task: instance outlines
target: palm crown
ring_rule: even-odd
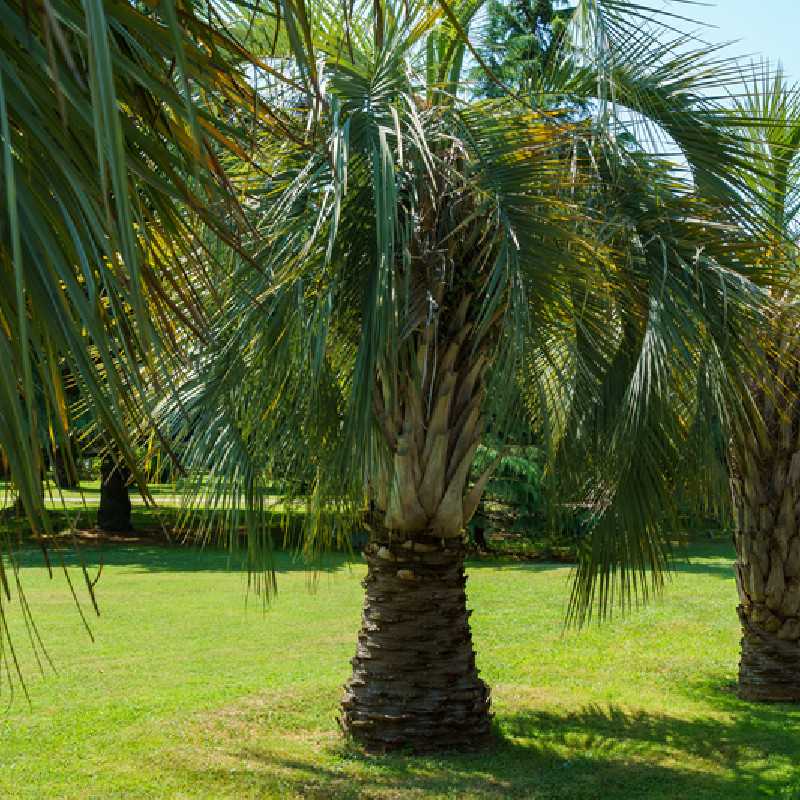
[[[469,100],[430,84],[430,76],[453,73],[435,59],[463,47],[448,15],[400,5],[387,12],[380,37],[367,6],[335,27],[320,24],[306,102],[294,104],[308,128],[302,141],[263,143],[261,156],[271,168],[253,194],[258,270],[247,262],[225,277],[227,299],[215,322],[213,344],[186,373],[180,402],[160,407],[171,426],[192,428],[186,458],[219,478],[219,498],[257,494],[257,483],[288,463],[316,482],[318,513],[359,509],[367,493],[390,529],[426,526],[453,536],[462,529],[483,483],[469,492],[464,483],[488,406],[502,407],[513,377],[523,383],[526,411],[552,438],[552,450],[565,459],[572,445],[557,445],[566,432],[586,434],[578,449],[589,447],[588,427],[619,451],[619,466],[634,483],[651,467],[650,482],[661,465],[629,469],[632,449],[644,437],[669,434],[665,442],[678,449],[700,407],[694,390],[702,383],[711,397],[731,399],[732,370],[746,369],[753,345],[738,336],[760,311],[754,239],[744,234],[740,196],[745,182],[712,161],[706,129],[723,154],[741,159],[740,142],[720,128],[722,113],[701,98],[664,84],[673,71],[683,74],[684,58],[645,64],[643,44],[629,60],[604,73],[608,92],[623,95],[640,119],[669,128],[694,171],[694,184],[604,116],[576,121],[531,109],[516,96]],[[573,63],[563,95],[598,84],[598,70],[566,52]],[[629,488],[658,507],[668,489],[636,483]],[[311,546],[337,529],[326,524],[309,530]],[[613,469],[602,482],[606,494],[619,477]],[[596,409],[601,406],[608,420],[601,434]]]

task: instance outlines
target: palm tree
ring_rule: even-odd
[[[649,570],[657,583],[667,555],[663,528],[656,523],[671,494],[675,463],[695,454],[692,434],[708,408],[737,421],[739,388],[752,374],[758,352],[749,333],[769,298],[754,282],[762,272],[749,266],[761,251],[743,224],[741,198],[747,183],[726,164],[746,165],[728,114],[694,89],[730,69],[708,53],[641,36],[627,3],[578,3],[567,42],[576,43],[558,70],[563,98],[581,95],[597,104],[594,117],[576,123],[549,111],[537,111],[507,88],[489,99],[466,99],[460,72],[468,42],[462,35],[477,9],[401,3],[356,4],[343,15],[339,6],[286,6],[280,21],[269,17],[257,30],[286,76],[263,87],[262,102],[302,119],[303,138],[262,142],[263,179],[251,189],[254,262],[220,274],[216,285],[222,297],[206,344],[179,376],[177,397],[163,399],[156,415],[177,443],[184,466],[210,477],[198,489],[208,504],[224,508],[235,529],[247,522],[249,555],[258,558],[268,553],[268,527],[261,517],[270,478],[278,469],[312,477],[312,497],[284,497],[284,508],[306,512],[301,547],[309,556],[346,537],[352,525],[367,524],[366,599],[353,668],[341,705],[344,731],[372,749],[478,747],[490,734],[489,692],[476,667],[466,602],[463,534],[493,469],[468,481],[488,406],[502,420],[522,381],[524,406],[565,466],[582,461],[566,434],[605,453],[596,481],[583,479],[601,525],[579,573],[577,611],[646,589]],[[691,178],[644,147],[648,124],[670,134],[689,165]]]
[[[798,405],[798,329],[796,321],[796,275],[789,280],[775,280],[773,294],[777,307],[765,332],[770,355],[769,367],[758,383],[749,386],[761,425],[735,437],[731,453],[737,553],[736,575],[740,601],[738,611],[742,626],[741,655],[738,690],[742,698],[771,701],[800,701],[800,496],[800,460],[797,443],[800,412]],[[795,274],[799,260],[797,245],[797,217],[800,206],[800,87],[788,85],[781,68],[772,75],[762,68],[737,104],[744,118],[751,122],[742,129],[758,171],[751,176],[762,237],[772,242],[774,260]]]

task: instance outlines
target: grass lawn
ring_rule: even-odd
[[[363,567],[334,560],[310,593],[308,573],[288,558],[280,559],[279,598],[265,615],[253,598],[246,609],[243,574],[228,570],[225,554],[146,545],[83,550],[88,561],[105,564],[97,588],[103,616],[91,622],[97,641],[88,641],[62,579],[48,580],[36,552],[25,552],[23,575],[28,597],[59,673],[40,676],[25,642],[22,620],[12,607],[11,625],[28,678],[31,708],[19,693],[0,719],[0,798],[485,798],[724,798],[800,798],[800,708],[742,703],[731,692],[736,666],[738,638],[730,549],[720,544],[694,545],[663,600],[625,619],[561,636],[568,568],[558,565],[482,561],[470,566],[469,590],[480,670],[492,686],[499,740],[490,752],[469,755],[366,757],[342,744],[334,721],[359,622]]]

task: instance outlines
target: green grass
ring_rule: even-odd
[[[23,575],[29,599],[59,673],[40,677],[28,649],[20,647],[32,702],[30,708],[19,693],[0,721],[0,798],[408,798],[725,798],[800,798],[800,710],[786,706],[762,706],[738,701],[730,691],[735,677],[738,637],[729,547],[709,544],[692,548],[690,562],[679,566],[665,599],[627,618],[561,636],[568,570],[560,565],[484,562],[471,565],[469,587],[479,667],[493,688],[498,742],[490,752],[469,755],[366,757],[342,744],[334,720],[359,621],[363,567],[334,559],[309,593],[309,574],[288,558],[280,558],[279,597],[266,615],[254,599],[245,608],[244,576],[228,569],[225,554],[146,546],[105,546],[102,551],[83,551],[90,562],[105,564],[97,588],[103,616],[92,621],[96,643],[88,641],[61,577],[49,582],[34,551],[25,553]],[[11,623],[18,645],[25,640],[21,620],[12,608]]]

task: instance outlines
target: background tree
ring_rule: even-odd
[[[483,43],[481,51],[492,74],[504,84],[511,86],[524,95],[540,89],[563,56],[565,41],[574,9],[574,3],[560,0],[489,0],[482,11],[487,19],[480,32]],[[503,88],[487,74],[485,69],[478,67],[473,72],[481,96],[498,97],[504,92]],[[567,110],[562,102],[560,110]]]

